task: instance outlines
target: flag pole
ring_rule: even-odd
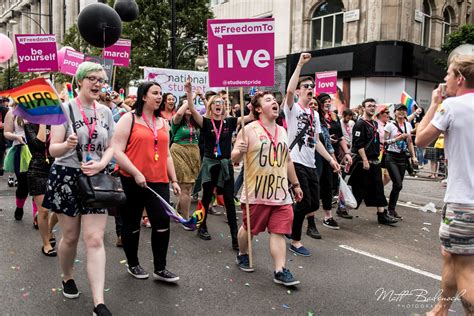
[[[114,90],[115,85],[116,69],[118,67],[114,66],[113,67],[112,85],[112,90]]]
[[[243,163],[244,173],[243,182],[245,190],[245,198],[247,203],[245,203],[246,209],[247,229],[248,249],[249,261],[249,265],[252,269],[253,265],[252,244],[250,214],[249,207],[247,174],[248,168],[247,163],[248,163],[247,159],[247,155],[245,154],[243,159]],[[240,87],[240,97],[241,119],[241,124],[242,138],[245,139],[245,133],[244,110],[244,104],[243,87]]]

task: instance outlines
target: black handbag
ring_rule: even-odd
[[[78,192],[78,196],[84,207],[95,208],[105,208],[116,207],[126,202],[126,198],[120,179],[111,175],[104,173],[99,173],[92,176],[88,176],[81,173],[78,176],[77,180]],[[77,133],[74,123],[75,120],[71,104],[69,104],[70,115],[72,122],[72,126],[74,133]],[[80,152],[78,143],[76,150],[79,162],[83,161],[81,152]]]

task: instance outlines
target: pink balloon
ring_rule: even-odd
[[[64,59],[65,53],[67,49],[74,51],[75,51],[75,49],[71,47],[67,46],[65,46],[58,50],[57,54],[57,58],[59,67],[61,67],[62,64]]]
[[[0,33],[0,63],[3,63],[7,61],[12,57],[14,50],[13,44],[9,37],[5,35]]]

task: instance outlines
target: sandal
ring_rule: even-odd
[[[431,174],[431,175],[427,177],[431,179],[436,179],[436,175]]]
[[[44,251],[44,247],[42,247],[42,252],[45,256],[52,257],[56,257],[57,255],[57,253],[55,249],[53,248],[51,249],[47,252]]]

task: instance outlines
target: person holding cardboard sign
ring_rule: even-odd
[[[241,196],[242,202],[242,211],[246,207],[243,203],[248,203],[250,208],[251,236],[255,235],[266,230],[270,233],[270,251],[275,263],[274,278],[274,283],[292,286],[301,283],[294,278],[289,270],[285,268],[286,256],[286,248],[284,234],[291,234],[293,216],[291,190],[293,190],[297,203],[301,200],[303,196],[288,149],[288,137],[284,128],[275,124],[279,114],[279,106],[271,91],[258,92],[252,99],[252,113],[257,120],[245,126],[245,138],[241,130],[237,136],[236,145],[232,152],[232,160],[239,163],[246,155],[247,163],[248,186],[245,186]],[[248,246],[246,212],[243,211],[243,224],[239,230],[238,237],[240,250],[235,261],[241,270],[252,273],[253,269],[249,264]]]

